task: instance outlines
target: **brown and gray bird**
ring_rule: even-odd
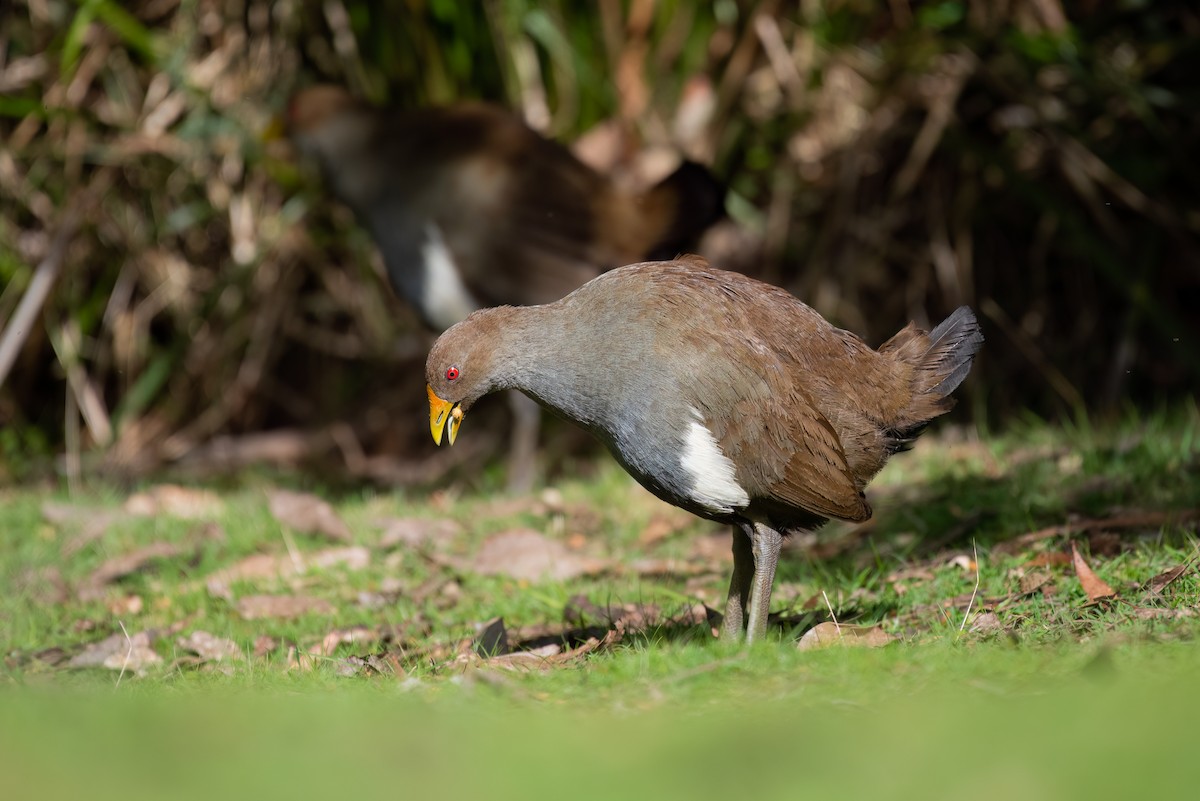
[[[771,590],[782,538],[835,518],[860,522],[872,514],[862,490],[893,453],[906,449],[930,422],[953,407],[952,393],[966,377],[983,338],[974,314],[964,306],[928,333],[911,324],[875,350],[854,334],[838,329],[786,291],[737,274],[714,269],[698,256],[669,262],[633,264],[602,275],[556,303],[523,308],[501,307],[477,312],[444,333],[431,349],[426,366],[432,435],[440,445],[444,432],[452,445],[464,414],[485,393],[515,388],[597,436],[631,475],[659,498],[708,519],[734,525],[734,567],[726,608],[723,637],[757,640],[765,633]]]
[[[510,112],[492,105],[473,103],[406,111],[374,108],[339,87],[323,85],[297,92],[288,105],[286,132],[301,152],[316,158],[333,193],[353,209],[378,244],[393,287],[433,330],[443,331],[479,308],[500,305],[534,305],[557,300],[609,268],[648,258],[668,258],[685,250],[723,213],[723,191],[704,167],[688,162],[646,193],[631,194],[580,162],[565,146],[542,137]],[[532,406],[517,411],[516,449],[529,452],[536,437],[537,411]],[[531,452],[512,461],[531,460]]]

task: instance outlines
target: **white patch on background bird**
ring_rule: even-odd
[[[750,503],[748,493],[737,483],[735,465],[722,451],[711,431],[705,426],[700,412],[693,407],[689,407],[694,418],[686,434],[682,459],[682,466],[693,478],[691,499],[712,511],[731,512]]]
[[[479,307],[462,281],[439,226],[431,222],[426,225],[426,239],[421,248],[423,264],[422,305],[431,324],[443,330],[462,320]]]

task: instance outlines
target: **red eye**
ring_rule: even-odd
[[[458,368],[454,367],[449,367],[446,372],[446,378],[448,381],[452,381],[456,380],[459,376],[459,372]]]

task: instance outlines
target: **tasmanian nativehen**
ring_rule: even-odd
[[[734,525],[733,567],[722,636],[758,640],[765,634],[772,584],[783,537],[818,526],[830,518],[862,522],[872,514],[862,490],[893,453],[906,449],[930,422],[953,407],[951,395],[967,375],[984,338],[972,310],[962,306],[929,333],[911,323],[875,351],[855,335],[835,327],[786,291],[737,274],[714,269],[697,256],[669,262],[633,264],[602,275],[555,303],[522,308],[502,307],[478,311],[444,333],[431,349],[426,366],[432,435],[440,445],[444,432],[452,445],[464,415],[481,396],[498,389],[517,389],[599,437],[628,472],[659,498],[705,518]]]
[[[468,103],[414,110],[379,109],[362,102],[340,87],[321,85],[298,92],[289,103],[286,119],[287,134],[301,152],[316,158],[333,193],[352,208],[378,244],[393,287],[434,330],[443,331],[479,308],[504,304],[527,305],[554,302],[607,269],[648,258],[669,258],[686,249],[723,214],[724,192],[708,170],[689,161],[646,193],[632,195],[576,159],[567,148],[538,134],[510,112],[484,103]],[[513,447],[531,451],[537,425],[536,406],[518,408]],[[532,452],[513,459],[532,459]]]

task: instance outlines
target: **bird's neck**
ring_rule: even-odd
[[[496,389],[517,389],[532,397],[543,405],[590,428],[607,423],[613,405],[620,403],[620,392],[614,393],[620,374],[613,362],[615,355],[588,338],[562,303],[541,306],[509,307],[493,310],[502,316],[494,346],[499,363],[506,366],[496,373]]]

